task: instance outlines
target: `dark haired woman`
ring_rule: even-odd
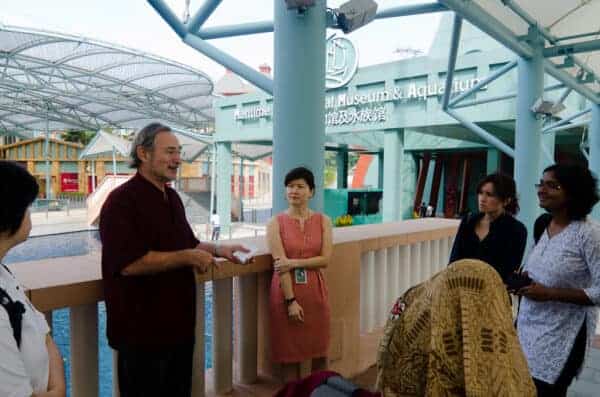
[[[533,283],[517,292],[522,298],[517,323],[519,338],[528,362],[539,396],[566,396],[568,387],[582,366],[587,343],[595,331],[597,316],[596,305],[600,304],[600,225],[586,217],[598,201],[597,181],[587,168],[576,165],[557,164],[546,168],[537,187],[540,206],[551,215],[545,223],[543,233],[526,260],[525,269]],[[539,218],[538,223],[547,218],[546,214]]]
[[[491,265],[500,275],[505,283],[508,276],[518,269],[523,258],[527,236],[527,231],[524,225],[514,217],[519,209],[514,180],[510,177],[499,173],[487,175],[477,186],[479,213],[463,218],[457,233],[450,257],[450,263],[462,259],[479,259]]]
[[[320,269],[327,267],[332,251],[332,227],[329,218],[322,214],[309,210],[308,204],[314,193],[315,188],[314,177],[311,171],[303,167],[292,169],[285,177],[286,196],[290,207],[285,211],[275,216],[267,226],[267,238],[274,261],[274,271],[270,292],[270,322],[271,358],[273,362],[282,364],[282,376],[285,382],[306,375],[299,373],[299,364],[312,359],[312,371],[321,370],[327,368],[327,353],[329,345],[329,333],[330,311],[326,285]]]
[[[0,268],[0,299],[5,301],[0,307],[0,396],[61,397],[65,395],[65,384],[63,364],[58,350],[49,333],[49,328],[44,316],[32,306],[21,287],[8,269],[3,264]],[[37,182],[26,170],[14,162],[0,161],[0,195],[2,202],[0,209],[0,262],[11,248],[26,240],[31,229],[31,223],[29,207],[36,197],[38,192]]]

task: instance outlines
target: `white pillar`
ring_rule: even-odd
[[[376,322],[375,291],[375,254],[373,250],[366,253],[365,291],[366,327],[366,332],[370,332],[374,329]]]
[[[388,276],[387,265],[387,254],[386,249],[380,249],[375,252],[375,266],[376,278],[375,293],[376,302],[375,304],[376,316],[375,326],[379,327],[384,325],[387,312],[387,280]]]
[[[395,300],[400,294],[400,247],[398,246],[394,246],[387,249],[387,263],[388,267],[387,288],[386,287],[387,294],[386,303],[387,301],[386,314],[391,308],[391,306]]]
[[[404,245],[400,247],[400,286],[399,295],[405,293],[412,285],[412,277],[411,275],[413,271],[411,260],[411,245]]]
[[[410,246],[411,268],[411,287],[421,282],[422,278],[421,261],[421,245],[418,241]]]

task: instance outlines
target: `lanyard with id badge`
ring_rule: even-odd
[[[307,276],[306,269],[302,268],[298,268],[294,269],[294,279],[296,284],[307,284]]]
[[[307,279],[307,272],[305,268],[295,268],[294,271],[294,278],[295,284],[307,284],[308,280]],[[304,232],[304,224],[302,228],[303,238],[303,242],[300,254],[301,259],[302,258],[304,257],[303,252],[307,242],[306,239],[306,235]]]

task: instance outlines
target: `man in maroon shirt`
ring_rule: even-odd
[[[107,333],[109,345],[118,351],[118,374],[121,397],[190,396],[196,301],[194,270],[206,273],[217,255],[237,262],[234,251],[248,251],[240,245],[221,245],[199,242],[195,237],[186,219],[183,204],[178,194],[166,184],[176,179],[178,169],[181,163],[179,142],[168,127],[155,122],[141,129],[132,145],[131,155],[136,175],[111,193],[103,206],[100,217],[100,234],[102,242],[102,268],[107,316]]]

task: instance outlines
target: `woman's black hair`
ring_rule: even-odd
[[[478,194],[486,183],[491,183],[493,187],[495,196],[504,201],[509,199],[509,203],[505,206],[505,211],[513,215],[517,214],[519,210],[518,198],[516,192],[516,185],[514,179],[506,174],[498,173],[495,173],[488,175],[480,181],[477,187],[477,192]]]
[[[555,164],[546,168],[543,172],[552,172],[564,191],[567,198],[567,213],[571,220],[583,220],[591,212],[593,207],[599,200],[597,179],[587,168],[577,164],[562,163],[560,164]]]
[[[17,232],[21,225],[28,207],[31,205],[37,196],[39,188],[35,178],[22,166],[15,162],[0,160],[0,195],[2,203],[0,206],[0,234],[8,233],[9,237]]]
[[[315,187],[314,176],[312,172],[308,168],[304,167],[297,167],[288,172],[285,177],[284,185],[287,186],[294,180],[302,179],[306,182],[310,189],[314,191]]]

